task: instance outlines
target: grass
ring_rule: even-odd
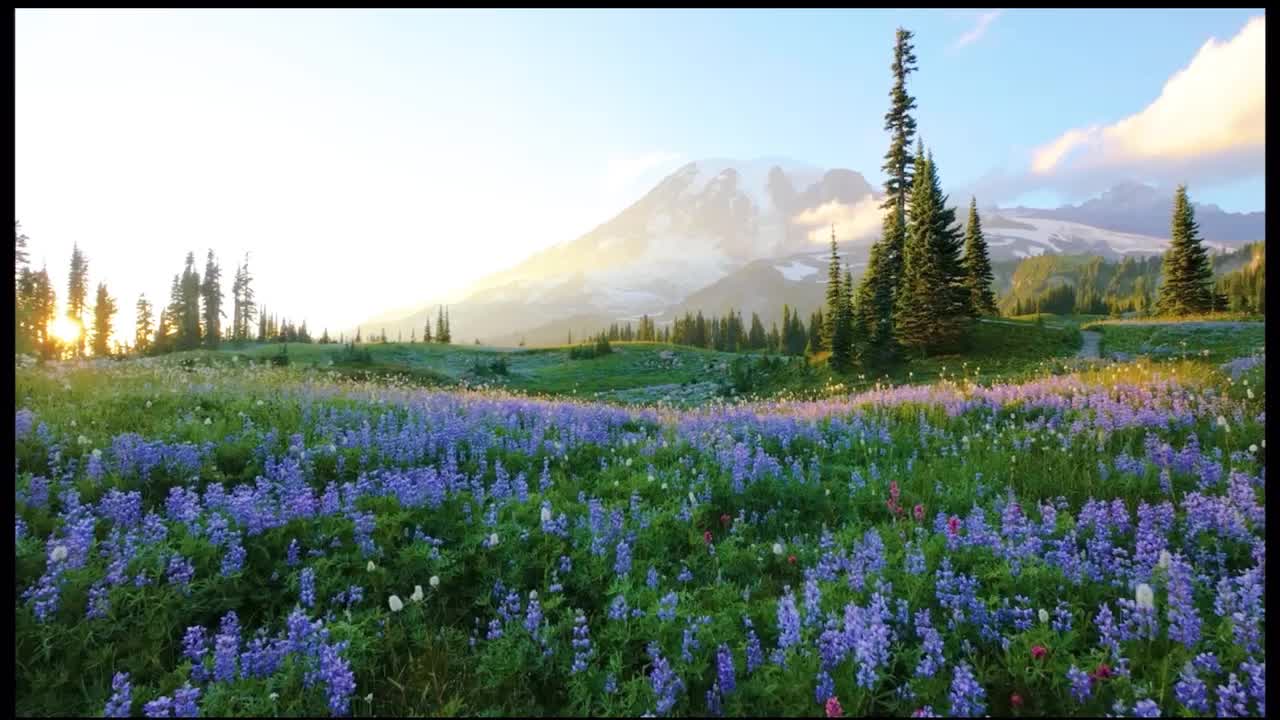
[[[1131,356],[1198,356],[1210,361],[1221,362],[1265,351],[1265,323],[1239,325],[1234,322],[1194,320],[1146,323],[1122,322],[1102,322],[1090,324],[1085,328],[1102,333],[1101,352],[1105,356],[1115,352]]]

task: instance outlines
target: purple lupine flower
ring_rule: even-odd
[[[834,695],[834,681],[826,669],[820,669],[817,674],[817,681],[815,687],[815,702],[820,705],[825,704],[826,700]]]
[[[1072,616],[1069,607],[1065,601],[1059,601],[1052,614],[1051,628],[1057,632],[1064,633],[1069,632],[1072,628]]]
[[[1195,713],[1203,715],[1208,713],[1209,707],[1207,696],[1207,686],[1196,674],[1192,663],[1188,662],[1180,673],[1179,678],[1174,687],[1176,699],[1185,707]]]
[[[1161,717],[1161,713],[1157,704],[1152,699],[1141,699],[1135,704],[1134,711],[1134,716],[1144,718]]]
[[[962,663],[955,669],[949,695],[952,715],[965,717],[982,715],[985,711],[985,692],[974,676],[970,667],[967,663]]]
[[[1071,696],[1079,703],[1084,703],[1092,696],[1092,680],[1088,674],[1072,665],[1067,673],[1067,678],[1070,683],[1070,688]]]
[[[753,628],[750,619],[744,617],[744,622],[747,628],[746,668],[748,675],[764,663],[764,655],[760,641]]]
[[[779,630],[778,649],[783,651],[792,646],[799,644],[800,640],[800,620],[794,597],[789,586],[784,586],[784,595],[779,601],[777,611],[777,619]]]
[[[112,682],[113,693],[106,705],[104,711],[104,717],[129,717],[131,713],[132,699],[132,691],[128,672],[119,672],[114,674]]]
[[[587,669],[587,663],[594,655],[590,638],[586,617],[579,612],[574,619],[573,638],[572,642],[575,652],[571,669],[571,673],[576,674]]]
[[[189,682],[182,687],[175,690],[173,701],[173,713],[174,717],[198,717],[199,713],[197,701],[201,693],[200,688],[192,687]]]
[[[723,693],[727,695],[733,692],[736,687],[735,668],[733,655],[727,644],[720,644],[717,653],[717,681]]]
[[[172,717],[172,700],[167,696],[161,696],[144,704],[144,716],[150,718],[163,718]]]
[[[669,621],[674,619],[676,615],[676,608],[678,601],[678,595],[673,591],[668,593],[660,600],[658,614],[658,618],[663,621]]]
[[[310,608],[314,607],[316,599],[315,580],[315,572],[313,568],[309,567],[303,569],[300,575],[300,600],[303,607]]]
[[[291,540],[287,550],[286,560],[286,564],[289,568],[297,565],[299,561],[299,556],[301,547],[296,538],[291,539]]]
[[[629,573],[631,566],[631,548],[630,543],[633,538],[629,537],[617,543],[614,569],[617,574],[624,577]]]
[[[1244,661],[1240,666],[1241,672],[1249,678],[1249,694],[1256,702],[1258,706],[1258,712],[1259,716],[1265,716],[1265,662]]]
[[[1235,673],[1229,673],[1227,685],[1217,685],[1218,701],[1216,711],[1218,717],[1240,717],[1248,715],[1246,690],[1241,686]]]
[[[945,664],[943,653],[944,647],[941,635],[932,625],[929,610],[924,608],[916,613],[916,633],[922,640],[922,656],[915,670],[915,676],[920,677],[933,677]]]
[[[541,624],[543,616],[539,601],[536,597],[530,597],[525,614],[524,627],[536,640],[538,628]]]
[[[1104,601],[1101,605],[1094,622],[1100,635],[1099,645],[1111,651],[1113,657],[1121,657],[1121,650],[1119,644],[1120,632],[1116,625],[1108,604]]]
[[[653,661],[650,677],[651,685],[657,700],[657,715],[665,715],[673,708],[677,700],[677,695],[684,691],[684,683],[675,673],[670,666],[669,662],[658,652],[656,644],[650,644],[649,652]]]
[[[1169,578],[1168,600],[1169,604],[1167,615],[1170,624],[1168,633],[1171,640],[1183,643],[1189,650],[1194,648],[1200,639],[1201,629],[1201,621],[1194,604],[1192,569],[1179,553],[1170,559],[1168,568]]]
[[[653,566],[650,566],[646,578],[646,585],[651,589],[657,590],[659,583],[659,576],[656,570]]]
[[[620,594],[614,597],[610,604],[608,615],[609,620],[626,620],[629,610],[625,596]]]

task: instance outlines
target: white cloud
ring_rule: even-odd
[[[979,16],[974,27],[959,37],[952,47],[952,49],[959,49],[967,46],[977,41],[983,37],[991,23],[1003,13],[1003,10],[997,10],[985,13]]]
[[[1225,43],[1211,37],[1187,66],[1169,78],[1157,99],[1141,111],[1112,124],[1068,131],[1032,153],[1031,172],[1040,175],[1142,166],[1185,170],[1199,164],[1253,154],[1260,169],[1265,145],[1265,16],[1252,18],[1236,36]]]
[[[809,241],[815,243],[829,242],[832,227],[834,223],[837,240],[856,242],[872,238],[878,234],[881,228],[883,216],[879,201],[873,196],[869,195],[855,202],[847,204],[834,200],[804,211],[792,218],[794,222],[808,228],[807,235]]]

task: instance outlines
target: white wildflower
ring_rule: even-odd
[[[264,401],[261,399],[260,399],[256,401],[256,405],[258,406],[262,406],[264,405]]]
[[[1039,621],[1043,624],[1048,624],[1050,617],[1049,612],[1045,609],[1041,608],[1038,612]]]
[[[1257,444],[1251,444],[1249,448],[1250,453],[1257,453],[1259,448]]]
[[[551,521],[552,517],[552,513],[549,508],[543,507],[541,511],[541,522],[546,523]]]
[[[204,421],[204,425],[211,425],[212,421],[211,418],[206,417]]]
[[[784,551],[783,544],[775,542],[772,547],[773,553],[776,555],[781,556]]]
[[[73,428],[77,426],[77,423],[75,419],[70,420],[70,427],[74,427]]]
[[[400,612],[403,608],[403,604],[400,598],[396,595],[392,594],[388,600],[391,611],[396,612]]]
[[[1167,550],[1161,550],[1158,561],[1158,568],[1166,569],[1170,566],[1171,560],[1171,553]]]
[[[411,600],[416,603],[422,601],[424,597],[423,589],[421,585],[415,585],[414,591],[410,597]]]
[[[278,700],[279,695],[278,692],[271,692],[268,696],[269,699],[274,702],[274,701]]]
[[[535,590],[531,590],[529,594],[529,600],[537,600],[538,596],[538,592]]]
[[[65,561],[68,556],[68,548],[64,545],[58,545],[53,548],[50,556],[52,561],[58,562]]]
[[[1136,605],[1140,608],[1152,609],[1154,606],[1154,598],[1153,591],[1150,585],[1146,583],[1142,583],[1137,586],[1135,594]]]
[[[147,400],[145,404],[145,407],[149,409],[150,408],[152,407],[152,402],[151,400]]]
[[[440,578],[434,574],[429,580],[429,584],[433,589],[438,587],[440,583]]]
[[[488,541],[490,546],[496,546],[499,542],[499,537],[497,533],[493,533],[489,535]]]
[[[80,434],[77,440],[78,444],[83,445],[87,445],[91,443],[90,439],[85,436],[86,435]]]
[[[373,572],[377,569],[375,563],[370,559],[367,564],[367,568],[366,568],[368,572]]]

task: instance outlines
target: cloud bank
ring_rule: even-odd
[[[1070,129],[1034,150],[1024,172],[992,172],[975,184],[974,190],[980,197],[998,200],[1032,190],[1051,189],[1077,193],[1095,193],[1126,177],[1167,183],[1206,183],[1250,177],[1264,172],[1265,140],[1265,16],[1253,17],[1232,39],[1223,42],[1211,37],[1185,67],[1168,79],[1157,98],[1141,111],[1110,124]]]
[[[843,203],[833,200],[795,215],[793,221],[797,224],[807,228],[807,239],[813,243],[824,243],[829,242],[832,227],[834,223],[837,241],[860,242],[878,237],[882,224],[882,213],[879,200],[869,195],[853,203]]]

